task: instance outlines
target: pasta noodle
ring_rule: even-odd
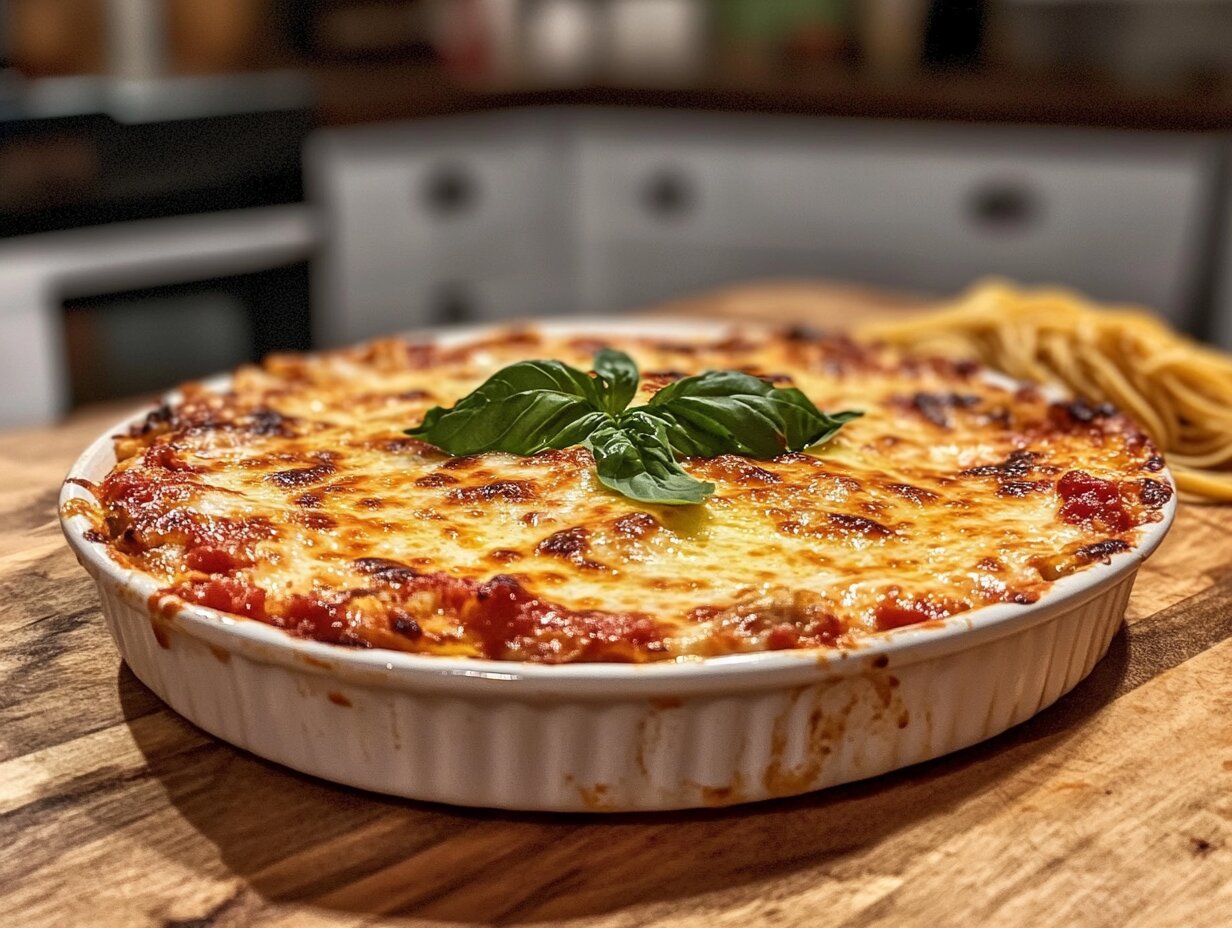
[[[1062,385],[1086,399],[1111,402],[1136,419],[1166,456],[1180,490],[1219,501],[1232,501],[1232,357],[1178,334],[1160,319],[1143,310],[1099,306],[1071,292],[1057,289],[1022,290],[997,281],[978,285],[954,306],[914,318],[866,326],[858,333],[863,337],[977,359],[1014,377]]]

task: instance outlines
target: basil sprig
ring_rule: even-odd
[[[695,479],[681,468],[676,457],[712,457],[729,453],[765,460],[787,451],[797,451],[829,440],[845,423],[863,414],[855,411],[824,414],[798,389],[776,387],[759,377],[736,371],[711,371],[678,380],[656,393],[646,405],[628,408],[639,386],[639,373],[634,360],[622,351],[604,348],[595,355],[593,376],[558,361],[523,361],[501,369],[451,408],[435,407],[428,411],[420,425],[405,432],[456,456],[495,451],[526,455],[584,444],[594,455],[599,482],[636,501],[664,504],[696,504],[715,491],[714,484]]]

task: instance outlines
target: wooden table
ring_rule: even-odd
[[[1186,504],[1165,544],[1141,573],[1124,628],[1090,678],[1045,713],[988,743],[897,773],[799,798],[713,811],[609,817],[535,815],[454,809],[369,795],[289,772],[217,741],[171,713],[122,666],[103,626],[94,589],[63,543],[54,515],[61,476],[84,444],[118,415],[115,409],[82,413],[59,427],[0,436],[0,922],[4,926],[261,926],[440,925],[549,923],[571,926],[827,926],[836,925],[1227,926],[1232,919],[1232,508]],[[682,306],[687,310],[833,323],[895,302],[866,292],[802,286],[731,290]]]

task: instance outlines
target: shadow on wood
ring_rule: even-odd
[[[288,771],[213,739],[179,719],[185,737],[151,739],[146,725],[129,725],[151,771],[180,813],[218,847],[225,865],[264,899],[359,913],[414,916],[448,922],[533,923],[595,915],[650,901],[696,910],[699,896],[798,872],[804,880],[825,881],[840,871],[846,858],[875,847],[895,833],[915,828],[919,835],[917,854],[926,854],[947,833],[970,827],[969,820],[950,823],[949,813],[961,802],[990,789],[1005,790],[1006,774],[1079,732],[1081,723],[1122,692],[1129,656],[1129,645],[1124,628],[1089,678],[1047,711],[999,737],[953,755],[869,780],[794,798],[716,810],[611,816],[530,814],[452,808],[373,795]],[[127,667],[121,667],[119,683],[126,714],[147,715],[150,705]],[[907,863],[886,859],[883,873]],[[182,850],[171,846],[158,850],[173,857]],[[998,795],[998,802],[1013,802],[1013,795]]]

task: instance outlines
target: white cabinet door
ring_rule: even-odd
[[[764,232],[784,242],[809,242],[822,251],[851,254],[851,273],[874,281],[940,292],[952,291],[983,275],[1002,275],[1027,283],[1059,283],[1076,287],[1100,299],[1145,303],[1185,322],[1207,213],[1206,193],[1213,168],[1210,149],[1203,143],[1180,141],[1159,143],[1130,136],[1074,134],[1058,130],[1008,134],[992,129],[918,135],[906,129],[900,144],[888,133],[865,139],[826,141],[769,153],[749,165],[754,180],[743,188],[765,194]]]
[[[1099,299],[1150,304],[1184,325],[1197,293],[1217,160],[1211,139],[1043,128],[925,125],[705,113],[561,110],[512,112],[325,133],[311,148],[308,163],[311,194],[324,209],[324,242],[314,306],[322,342],[336,343],[428,323],[579,311],[617,311],[736,281],[776,277],[830,277],[949,294],[984,276],[1001,275],[1029,284],[1068,284]]]
[[[307,161],[310,194],[323,209],[324,241],[314,292],[317,333],[322,344],[336,344],[426,324],[558,312],[569,303],[569,247],[568,150],[552,120],[501,114],[323,133],[310,146]]]
[[[992,127],[934,127],[692,114],[674,120],[661,114],[626,114],[599,119],[579,140],[583,299],[590,308],[607,308],[675,296],[682,290],[753,277],[823,275],[944,293],[961,289],[982,275],[1002,275],[1028,283],[1059,283],[1077,287],[1100,299],[1150,304],[1182,322],[1190,305],[1209,207],[1207,194],[1215,163],[1210,142],[1200,139],[1162,139],[1058,129],[1009,130]]]

